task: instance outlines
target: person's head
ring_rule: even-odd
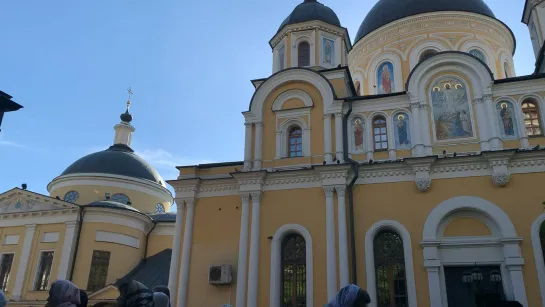
[[[0,290],[0,307],[5,307],[8,301],[8,300],[3,291]]]
[[[366,307],[371,301],[369,296],[367,292],[358,286],[354,285],[348,285],[341,289],[337,294],[334,299],[330,301],[328,307]]]
[[[49,296],[47,300],[50,306],[72,306],[80,304],[80,291],[75,284],[69,281],[65,280],[56,280],[51,286],[49,292]]]
[[[87,307],[88,301],[88,297],[85,291],[80,290],[80,304],[77,305],[77,307]]]
[[[153,293],[154,307],[169,307],[170,305],[170,300],[168,296],[165,293],[161,292],[155,292]]]
[[[117,300],[118,304],[118,307],[154,307],[153,292],[144,285],[137,281],[133,280],[129,280],[122,283],[119,288],[120,295]]]
[[[153,287],[153,292],[161,292],[167,295],[169,298],[170,300],[170,291],[168,287],[166,286],[160,285]]]

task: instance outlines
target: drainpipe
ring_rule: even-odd
[[[75,248],[73,260],[71,267],[69,281],[73,281],[74,267],[75,269],[76,260],[79,248],[79,245],[81,233],[83,225],[84,213],[84,207],[80,205],[79,210],[79,217],[80,215],[79,223],[79,227],[77,235],[75,244]]]
[[[155,228],[157,224],[157,222],[153,222],[153,226],[149,232],[147,233],[146,238],[145,250],[144,257],[144,261],[146,260],[147,256],[148,252],[147,254],[148,249],[149,237],[149,236],[151,233]]]
[[[352,112],[352,102],[350,99],[348,102],[348,111],[343,117],[343,140],[344,160],[350,162],[352,167],[353,173],[353,177],[348,186],[347,190],[348,194],[349,208],[349,225],[351,253],[351,269],[352,283],[357,284],[356,254],[355,240],[354,219],[354,214],[353,187],[355,183],[359,176],[359,163],[349,157],[348,144],[348,118]]]

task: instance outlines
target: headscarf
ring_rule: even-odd
[[[56,280],[51,286],[50,291],[49,289],[48,305],[54,307],[76,307],[76,305],[80,304],[80,291],[75,284],[69,281],[65,280]]]
[[[361,307],[366,306],[366,304],[370,303],[370,298],[366,291],[365,291],[358,286],[352,284],[342,288],[337,294],[334,299],[329,302],[328,307]]]
[[[170,299],[169,298],[165,293],[161,292],[155,292],[153,293],[154,307],[169,307],[170,303]]]
[[[85,291],[80,290],[80,304],[77,305],[77,307],[87,307],[88,303],[88,297]]]
[[[170,298],[170,291],[168,287],[162,285],[158,285],[153,288],[153,292],[161,292],[165,294]]]
[[[133,280],[122,283],[119,289],[120,295],[117,300],[118,304],[118,307],[154,307],[153,292],[140,282]]]
[[[8,301],[7,297],[5,296],[4,291],[3,293],[0,289],[0,307],[5,307]]]

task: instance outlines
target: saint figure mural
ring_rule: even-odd
[[[363,150],[363,146],[364,142],[363,143],[364,136],[363,121],[358,118],[354,120],[353,125],[354,145],[356,150],[358,151]]]
[[[394,81],[393,67],[392,63],[388,62],[385,62],[379,66],[378,74],[377,78],[379,85],[379,94],[388,94],[392,93],[392,89],[394,88],[394,84],[395,80]]]
[[[451,139],[473,137],[473,129],[471,113],[468,97],[467,89],[462,80],[454,77],[439,79],[432,86],[431,97],[436,136],[437,140],[447,140]]]
[[[409,117],[403,113],[399,113],[394,116],[394,125],[396,133],[396,148],[411,148],[411,139],[409,125]]]
[[[324,38],[324,63],[333,64],[333,46],[334,42],[331,40]]]
[[[498,106],[498,110],[502,135],[506,137],[516,137],[514,117],[514,110],[512,104],[509,102],[501,102]]]

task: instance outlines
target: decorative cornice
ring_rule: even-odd
[[[333,186],[325,186],[327,187],[323,187],[323,189],[325,193],[326,197],[333,197],[335,191],[335,187]]]

